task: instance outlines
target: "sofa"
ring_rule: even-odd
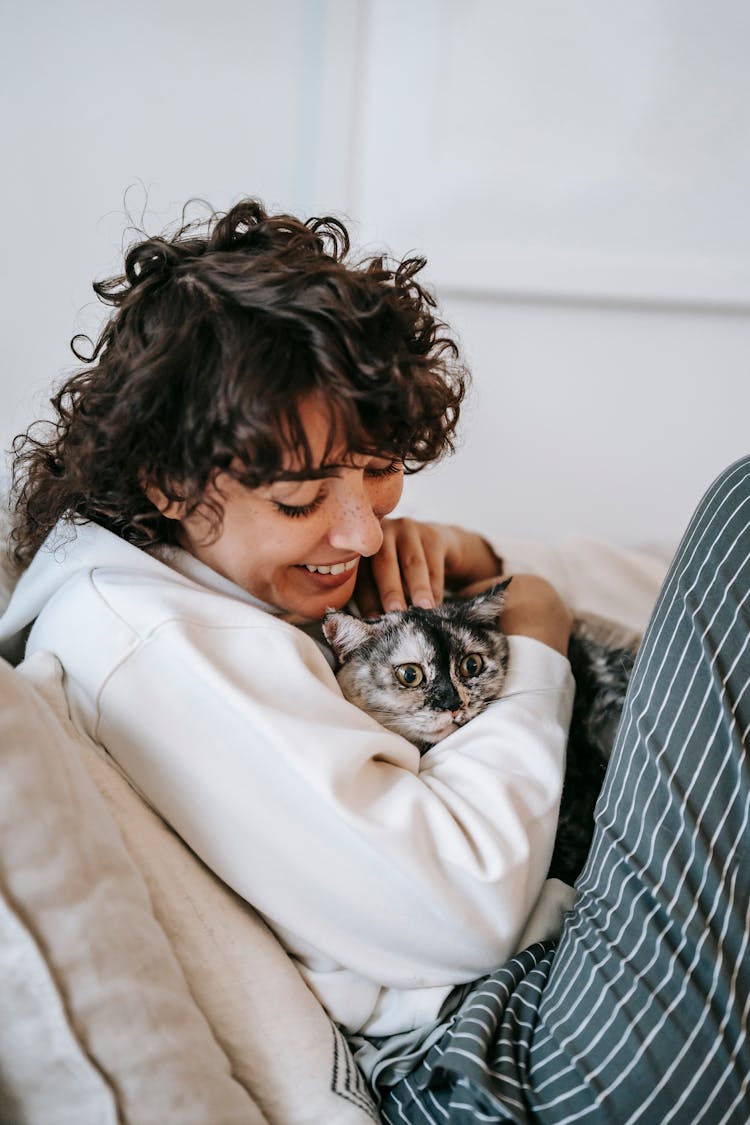
[[[0,1121],[20,1125],[166,1125],[257,1125],[365,1125],[379,1116],[341,1032],[332,1024],[277,940],[251,907],[219,881],[137,794],[105,751],[75,729],[68,714],[62,670],[53,655],[41,652],[15,666],[0,663],[0,953],[4,1009],[0,1027]],[[499,544],[512,567],[548,576],[594,620],[615,621],[623,637],[642,628],[664,572],[665,554],[626,552],[594,541],[575,541],[563,548],[542,544]],[[0,613],[16,578],[0,542]],[[262,854],[246,860],[263,864]]]

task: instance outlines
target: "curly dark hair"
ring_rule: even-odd
[[[433,315],[434,299],[414,280],[426,261],[414,256],[397,263],[377,255],[352,263],[346,226],[332,216],[301,221],[287,214],[268,215],[260,201],[248,199],[202,223],[183,225],[175,234],[142,239],[127,250],[124,275],[93,284],[98,298],[115,309],[95,344],[80,335],[70,345],[85,367],[66,380],[52,399],[54,421],[36,423],[13,441],[14,539],[15,561],[26,563],[60,519],[96,521],[140,548],[176,541],[179,524],[162,516],[144,494],[144,482],[156,486],[170,500],[184,503],[186,515],[201,504],[208,484],[218,472],[228,472],[251,489],[282,476],[285,452],[296,451],[303,475],[316,475],[297,409],[302,398],[320,392],[350,450],[398,457],[412,473],[451,449],[467,376],[446,326]]]

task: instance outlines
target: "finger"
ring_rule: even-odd
[[[383,543],[378,553],[369,560],[369,567],[380,604],[383,608],[377,612],[387,612],[406,609],[407,602],[402,579],[396,533],[393,525],[385,526]]]
[[[383,612],[383,608],[378,587],[373,577],[370,559],[362,559],[359,566],[357,579],[355,587],[354,596],[358,609],[362,617],[377,617]]]
[[[423,546],[428,573],[430,586],[435,606],[443,601],[445,590],[446,556],[445,545],[441,537],[436,533],[423,540]]]
[[[431,609],[441,600],[444,563],[441,547],[435,543],[436,536],[429,527],[410,521],[404,521],[400,528],[396,541],[397,561],[403,587],[406,591],[411,604]]]
[[[446,545],[442,536],[434,525],[417,523],[408,520],[398,541],[400,568],[412,604],[431,608],[443,601],[446,567]]]

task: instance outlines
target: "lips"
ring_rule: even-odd
[[[328,565],[303,564],[307,570],[311,573],[340,575],[345,572],[350,572],[356,566],[358,559],[357,558],[343,562]]]
[[[353,576],[359,561],[358,557],[344,563],[326,564],[301,564],[297,568],[314,587],[325,589],[331,589],[346,584]]]

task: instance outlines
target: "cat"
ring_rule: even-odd
[[[385,726],[412,741],[422,754],[480,713],[502,694],[509,662],[509,644],[499,624],[509,578],[472,597],[449,600],[430,610],[414,607],[365,620],[343,611],[329,611],[323,619],[323,632],[338,661],[337,680],[344,696]],[[568,654],[576,685],[558,827],[548,875],[573,884],[583,868],[593,836],[593,815],[617,729],[634,660],[633,649],[602,645],[577,630],[571,635]]]

